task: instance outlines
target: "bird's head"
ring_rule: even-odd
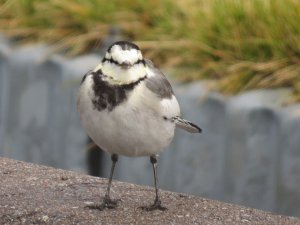
[[[126,41],[119,41],[112,44],[107,50],[101,64],[101,69],[104,74],[112,78],[116,82],[121,84],[124,83],[128,83],[133,82],[144,76],[145,76],[145,62],[143,58],[142,54],[139,48],[136,44]]]
[[[130,68],[135,65],[141,63],[143,63],[143,59],[142,54],[138,46],[133,43],[125,41],[120,41],[112,44],[108,49],[105,54],[105,56],[102,61],[103,63],[108,62],[109,62],[125,70]]]

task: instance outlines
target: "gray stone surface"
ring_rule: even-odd
[[[207,90],[204,81],[191,84],[173,84],[182,109],[182,115],[200,126],[203,130],[203,134],[190,134],[180,130],[176,131],[175,138],[169,147],[159,156],[159,185],[165,189],[193,194],[286,214],[300,216],[300,103],[287,107],[281,107],[289,93],[288,89],[272,90],[258,90],[227,98]],[[29,46],[13,49],[7,41],[0,41],[0,156],[4,156],[52,166],[86,172],[86,157],[88,149],[86,145],[86,135],[80,123],[76,107],[77,88],[83,75],[100,61],[98,55],[89,55],[71,59],[52,54],[46,46]],[[132,158],[120,157],[115,174],[116,179],[138,184],[153,185],[152,168],[148,158]],[[101,175],[108,176],[111,164],[109,156],[104,156]]]
[[[280,212],[292,215],[300,215],[300,162],[300,112],[300,107],[299,105],[290,109],[286,113],[288,113],[288,116],[285,114],[282,116],[283,120],[282,125],[282,135],[280,139],[281,145],[281,149],[279,162],[278,175],[279,173],[278,190],[279,193],[278,198],[278,202],[279,202],[277,211]]]
[[[31,138],[37,138],[24,127],[25,123],[21,120],[27,115],[23,115],[25,109],[32,107],[32,112],[34,109],[31,101],[27,103],[22,101],[23,93],[24,92],[29,89],[34,76],[33,72],[35,65],[39,59],[41,51],[45,51],[43,47],[33,46],[35,47],[26,47],[12,51],[10,55],[8,56],[7,65],[9,71],[7,87],[8,99],[5,110],[6,115],[4,141],[4,155],[20,159],[25,159],[29,160],[31,154],[30,152],[34,147],[27,151],[22,151],[22,150],[32,146],[27,145]],[[40,114],[39,110],[36,110],[35,114]],[[30,114],[29,117],[25,117],[25,120],[29,118],[30,120]],[[35,96],[39,96],[37,92]],[[32,84],[35,85],[35,80]],[[36,124],[36,121],[32,122]],[[35,153],[39,155],[39,152]],[[47,85],[44,86],[46,89]]]
[[[31,164],[0,157],[0,179],[3,183],[0,187],[0,224],[81,224],[86,225],[93,224],[155,224],[159,225],[163,224],[184,225],[201,224],[220,225],[218,224],[231,225],[249,224],[256,225],[300,225],[300,219],[299,218],[276,215],[266,212],[250,208],[183,194],[160,190],[162,204],[169,210],[161,211],[154,211],[148,212],[144,211],[139,207],[151,204],[154,196],[154,192],[153,188],[114,181],[111,194],[113,198],[121,198],[116,209],[107,209],[103,211],[89,209],[87,206],[100,203],[105,192],[107,180],[69,171]]]
[[[278,164],[279,157],[280,133],[280,126],[278,117],[274,111],[274,110],[266,108],[257,108],[248,111],[245,123],[249,126],[246,127],[245,145],[243,149],[245,149],[244,157],[242,161],[243,165],[240,171],[239,177],[236,180],[236,186],[235,202],[236,202],[254,207],[255,206],[262,209],[275,210],[276,204],[278,174],[276,168]]]
[[[9,79],[8,62],[8,57],[10,53],[11,50],[9,45],[5,39],[3,39],[0,35],[0,150],[5,148],[4,147],[4,137],[6,128],[7,112],[8,105],[9,99],[9,93],[8,95],[9,87],[8,89],[9,83]]]
[[[1,123],[0,123],[3,140],[0,151],[1,155],[14,158],[62,168],[85,171],[86,167],[85,162],[86,148],[85,150],[86,135],[80,124],[76,108],[76,94],[79,83],[83,74],[88,70],[96,65],[97,56],[92,56],[84,57],[73,60],[68,60],[59,56],[49,54],[49,48],[42,46],[26,46],[11,52],[6,58],[8,60],[1,60],[5,67],[9,72],[1,72],[1,90],[4,94],[1,97]]]

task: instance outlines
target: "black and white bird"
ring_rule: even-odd
[[[115,165],[118,160],[118,155],[122,155],[132,157],[149,156],[153,167],[156,193],[154,204],[142,208],[147,211],[154,210],[164,210],[159,197],[157,182],[157,157],[171,141],[176,127],[180,128],[192,133],[200,133],[201,129],[196,125],[180,117],[180,108],[171,86],[162,72],[154,66],[150,60],[144,59],[138,46],[133,43],[125,41],[119,41],[112,44],[107,50],[103,59],[99,65],[93,70],[84,75],[78,93],[77,106],[80,116],[83,125],[91,139],[102,149],[111,155],[112,166],[107,189],[103,203],[92,207],[102,210],[106,208],[115,208],[118,202],[110,198],[110,189]]]

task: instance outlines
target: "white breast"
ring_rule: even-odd
[[[93,95],[91,88],[92,81],[91,76],[88,76],[79,91],[78,100],[78,109],[83,124],[88,134],[94,141],[100,147],[107,152],[112,153],[129,156],[146,156],[160,153],[171,141],[174,135],[175,126],[174,123],[165,120],[162,116],[174,116],[179,115],[179,107],[175,96],[171,99],[160,100],[141,83],[134,89],[127,100],[119,105],[111,111],[106,110],[100,111],[96,110],[93,106],[91,99]]]

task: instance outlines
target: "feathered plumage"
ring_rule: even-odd
[[[180,118],[180,108],[171,86],[169,82],[162,72],[154,66],[150,60],[144,59],[140,50],[137,45],[124,41],[119,41],[110,46],[100,64],[93,70],[84,75],[79,89],[77,106],[83,125],[91,139],[101,148],[112,155],[113,166],[107,191],[104,201],[97,209],[115,207],[116,203],[110,199],[109,192],[114,166],[118,159],[117,155],[134,156],[150,156],[154,171],[156,180],[156,156],[170,143],[174,136],[175,127],[181,128],[189,132],[194,133],[201,132],[200,128],[194,124],[184,119]],[[156,190],[156,199],[154,204],[150,207],[146,207],[147,210],[158,209],[163,209],[158,198],[158,193]]]

